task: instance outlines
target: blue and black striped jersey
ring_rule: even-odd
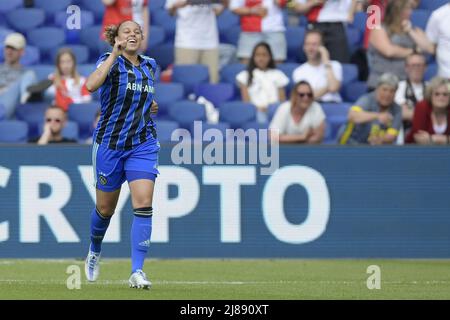
[[[107,145],[109,149],[120,150],[129,150],[143,142],[152,139],[156,140],[156,128],[150,113],[150,108],[153,100],[154,92],[155,75],[157,66],[155,60],[146,56],[139,55],[140,65],[135,67],[128,59],[121,55],[116,60],[111,68],[105,81],[100,88],[101,104],[101,115],[93,138],[96,143]],[[105,53],[99,59],[97,63],[97,68],[107,59],[110,53]]]

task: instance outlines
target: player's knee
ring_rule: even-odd
[[[106,218],[113,216],[115,208],[113,206],[106,204],[97,204],[96,207],[97,211],[104,217],[108,217]]]

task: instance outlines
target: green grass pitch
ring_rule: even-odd
[[[196,300],[209,299],[247,299],[251,300],[266,299],[284,300],[319,299],[450,299],[450,260],[388,260],[384,259],[356,260],[344,259],[332,260],[270,259],[172,259],[150,259],[146,261],[145,271],[153,283],[151,290],[147,291],[128,288],[128,281],[130,262],[126,259],[102,259],[100,277],[96,283],[87,283],[84,277],[83,260],[29,260],[1,259],[0,264],[0,299],[163,299],[167,300],[176,299]],[[69,290],[66,285],[67,278],[71,275],[65,272],[70,265],[80,266],[82,280],[81,289]],[[366,283],[369,276],[366,272],[369,265],[378,265],[381,270],[381,289],[368,290]]]

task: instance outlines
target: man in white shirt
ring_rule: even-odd
[[[217,4],[204,4],[200,1],[196,1],[195,4],[189,4],[193,2],[186,0],[167,0],[165,7],[171,15],[176,15],[175,52],[175,64],[204,64],[209,67],[210,83],[217,83],[219,71],[219,37],[216,16],[222,13],[224,9],[223,5]]]
[[[429,46],[427,51],[436,55],[438,66],[438,76],[450,79],[450,30],[449,26],[450,14],[450,2],[433,11],[429,19],[426,29],[426,34],[431,43]]]
[[[326,102],[341,102],[342,99],[339,93],[342,79],[342,65],[337,61],[330,61],[328,50],[323,46],[321,33],[317,30],[309,30],[305,36],[303,49],[307,58],[307,62],[306,62],[294,70],[292,76],[293,82],[297,83],[302,80],[309,82],[313,88],[315,100]]]

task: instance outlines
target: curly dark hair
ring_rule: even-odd
[[[132,20],[126,20],[117,25],[110,25],[105,28],[105,32],[104,33],[107,44],[108,43],[112,46],[116,45],[115,44],[115,39],[118,35],[120,27],[125,23],[128,22],[133,22],[138,26],[142,36],[141,40],[143,40],[143,32],[141,26],[136,22]]]

